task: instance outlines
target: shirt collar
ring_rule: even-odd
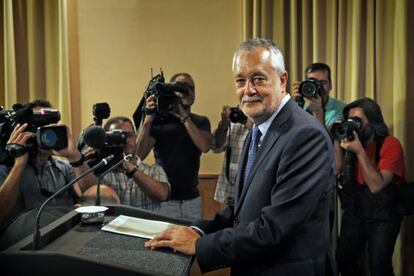
[[[259,129],[261,133],[261,136],[260,141],[262,141],[268,130],[271,124],[277,115],[283,107],[288,101],[291,97],[289,94],[286,94],[282,100],[279,106],[273,114],[265,121],[259,125],[258,126]],[[256,126],[255,124],[254,126]]]

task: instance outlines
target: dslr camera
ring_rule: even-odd
[[[7,153],[8,154],[1,154],[0,163],[11,164],[10,156],[14,155],[5,148],[10,149],[12,148],[7,147],[7,141],[9,140],[11,133],[18,123],[21,125],[27,123],[28,125],[25,130],[34,133],[34,138],[28,140],[26,144],[26,148],[30,154],[34,154],[39,149],[60,150],[66,148],[68,144],[67,137],[67,130],[65,126],[48,126],[49,124],[53,124],[59,122],[61,118],[59,111],[55,109],[47,108],[43,108],[38,111],[33,111],[29,105],[24,105],[24,106],[16,104],[13,110],[5,110],[0,107],[0,151]]]
[[[310,78],[300,83],[299,87],[299,91],[300,95],[304,97],[309,99],[316,98],[322,95],[323,90],[323,86],[322,82],[314,78]]]
[[[330,130],[332,136],[335,140],[340,141],[344,139],[346,139],[350,141],[354,140],[354,136],[353,133],[354,131],[358,132],[360,130],[361,126],[361,119],[358,117],[349,117],[348,119],[342,122],[337,122],[333,124]]]
[[[243,113],[239,107],[231,107],[230,110],[229,118],[232,123],[240,123],[244,124],[247,120],[247,116]]]
[[[146,114],[150,114],[155,112],[159,116],[164,116],[169,114],[169,112],[175,112],[178,108],[179,104],[181,104],[181,98],[174,93],[177,92],[187,95],[189,92],[189,87],[187,83],[179,82],[165,83],[163,72],[162,70],[160,73],[151,79],[148,85],[144,94],[144,98],[146,99],[150,96],[154,95],[155,104],[156,106],[155,111],[144,110]]]

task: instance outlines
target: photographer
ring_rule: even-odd
[[[239,108],[231,108],[228,106],[223,106],[221,114],[221,120],[213,133],[213,140],[212,151],[215,153],[219,153],[225,151],[225,158],[223,161],[222,170],[217,183],[214,198],[217,201],[223,204],[231,204],[234,200],[234,187],[242,148],[245,140],[252,126],[252,122],[243,114]]]
[[[379,105],[373,100],[369,98],[364,98],[355,101],[344,107],[344,119],[360,118],[361,125],[358,131],[354,131],[350,137],[335,142],[335,153],[339,170],[351,165],[351,169],[348,168],[342,178],[346,180],[340,183],[339,195],[344,209],[337,251],[337,258],[339,270],[343,276],[352,275],[359,275],[358,264],[362,253],[368,243],[368,252],[371,275],[393,275],[392,256],[396,239],[399,232],[402,217],[398,215],[393,210],[395,187],[405,180],[404,154],[401,144],[395,137],[391,136],[385,123]],[[344,160],[344,149],[347,157],[354,156],[355,161]]]
[[[138,154],[143,160],[153,148],[156,161],[156,163],[162,166],[167,174],[171,187],[171,195],[170,200],[162,204],[160,212],[169,216],[190,219],[196,219],[201,217],[201,200],[198,188],[198,175],[201,153],[208,152],[211,146],[211,142],[210,123],[208,118],[191,113],[191,108],[195,99],[195,91],[194,82],[191,76],[187,73],[178,73],[171,78],[170,82],[183,82],[189,85],[189,90],[187,94],[175,92],[181,101],[176,110],[170,112],[171,115],[168,121],[161,124],[157,123],[158,119],[154,113],[147,113],[141,127],[141,131],[138,138]],[[156,106],[153,95],[146,99],[146,109],[150,111],[156,109]]]
[[[321,63],[311,63],[305,70],[306,80],[314,80],[317,88],[315,92],[312,91],[312,96],[308,95],[300,89],[306,90],[306,87],[303,89],[303,84],[301,87],[301,82],[293,82],[292,93],[293,98],[298,102],[303,102],[304,104],[303,108],[312,114],[329,130],[333,123],[338,120],[342,120],[342,111],[345,103],[329,96],[330,91],[332,86],[330,68],[327,64]]]
[[[112,171],[103,177],[103,182],[115,190],[120,200],[121,204],[129,205],[153,211],[158,211],[160,207],[160,202],[167,200],[169,195],[170,187],[167,176],[161,166],[155,164],[151,166],[143,163],[138,156],[135,155],[137,147],[136,136],[132,121],[126,117],[114,117],[107,120],[104,126],[105,131],[121,130],[127,133],[127,143],[123,148],[124,154],[131,154],[135,156],[132,159],[124,162],[123,166],[120,170]]]
[[[61,150],[31,149],[26,147],[29,140],[34,137],[34,133],[26,130],[28,123],[17,125],[13,130],[7,143],[23,150],[22,154],[14,158],[14,164],[10,167],[3,164],[0,165],[0,211],[0,222],[3,229],[8,226],[11,221],[24,212],[34,208],[39,208],[44,201],[59,189],[90,168],[83,162],[84,158],[76,147],[69,128],[66,127],[67,133],[67,147]],[[94,175],[90,174],[79,181],[74,187],[74,189],[65,193],[51,202],[51,206],[60,206],[72,208],[75,202],[74,199],[91,186],[96,183],[96,179]],[[33,111],[38,111],[44,108],[50,108],[51,104],[45,100],[38,99],[33,101],[29,104]],[[70,164],[66,162],[52,157],[52,155],[56,155],[67,158]]]

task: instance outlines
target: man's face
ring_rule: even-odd
[[[178,76],[175,81],[178,82],[183,82],[188,84],[189,88],[189,92],[186,96],[182,93],[176,92],[176,95],[181,98],[182,102],[184,107],[188,107],[192,106],[195,100],[195,87],[193,79],[186,76]]]
[[[324,70],[320,70],[312,72],[306,74],[306,78],[309,79],[309,78],[313,78],[320,81],[321,82],[323,86],[322,97],[324,103],[326,103],[328,99],[329,95],[329,91],[331,90],[331,85],[329,81],[328,74],[328,72]]]
[[[373,134],[373,130],[371,125],[368,120],[362,108],[358,107],[354,107],[356,108],[351,108],[348,113],[348,117],[357,117],[361,119],[361,127],[358,133],[359,138],[363,144],[365,144],[369,141]]]
[[[127,143],[124,147],[124,150],[123,148],[125,154],[135,154],[137,145],[136,142],[136,135],[133,126],[128,122],[116,122],[112,124],[111,124],[109,128],[110,131],[117,129],[125,131],[127,134]]]
[[[264,48],[260,47],[250,51],[243,50],[235,54],[233,62],[233,72],[235,79],[236,92],[240,102],[240,108],[255,124],[259,124],[266,120],[278,107],[282,99],[286,94],[287,72],[283,72],[280,76],[276,68],[277,62],[275,54]]]

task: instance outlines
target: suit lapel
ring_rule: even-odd
[[[255,176],[259,171],[263,164],[265,158],[270,152],[276,142],[280,136],[282,132],[282,127],[285,122],[290,118],[292,109],[291,105],[293,100],[289,100],[272,122],[267,132],[257,153],[256,158],[251,169],[245,185],[243,185],[243,177],[245,165],[247,161],[248,148],[249,144],[247,141],[250,141],[251,133],[249,133],[243,148],[242,155],[242,159],[240,164],[241,166],[239,170],[238,175],[236,181],[237,185],[237,189],[235,205],[235,214],[237,214],[246,196],[247,192],[250,187]],[[275,154],[274,150],[271,154]]]
[[[235,186],[235,207],[237,204],[238,201],[239,203],[239,199],[241,192],[242,187],[243,189],[243,181],[244,169],[247,161],[248,149],[252,134],[252,133],[251,129],[244,142],[244,143],[240,157],[239,166],[236,179]]]

